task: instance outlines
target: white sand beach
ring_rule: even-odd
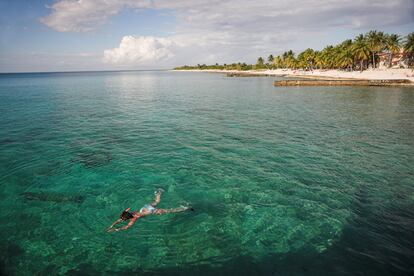
[[[211,70],[207,69],[205,70],[181,70],[184,71],[205,72],[224,73],[231,73],[252,74],[256,75],[258,74],[269,75],[282,76],[280,75],[288,76],[292,76],[312,78],[317,78],[321,77],[323,78],[330,77],[328,78],[365,79],[373,80],[386,79],[408,79],[414,83],[414,69],[377,69],[373,70],[371,69],[362,71],[353,71],[331,70],[315,70],[311,71],[299,70],[284,69],[264,70],[251,70],[247,71],[227,70]]]

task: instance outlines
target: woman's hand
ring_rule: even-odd
[[[121,228],[109,228],[108,227],[107,232],[117,232],[123,229]]]

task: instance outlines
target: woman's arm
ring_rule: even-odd
[[[137,218],[132,218],[128,224],[128,225],[118,228],[110,228],[109,227],[108,232],[117,232],[121,230],[127,230],[129,228],[136,222]]]
[[[123,221],[121,220],[123,219],[119,219],[115,221],[111,226],[107,228],[107,232],[108,231],[111,229],[117,224]]]

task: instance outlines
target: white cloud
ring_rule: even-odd
[[[87,32],[101,27],[111,17],[126,9],[148,9],[169,10],[176,18],[174,29],[168,30],[174,34],[165,38],[132,36],[124,36],[118,48],[104,51],[104,60],[107,64],[134,65],[150,64],[155,60],[157,66],[170,64],[175,65],[214,62],[231,62],[237,60],[251,62],[259,55],[279,52],[290,48],[301,50],[307,47],[316,47],[328,43],[335,43],[331,35],[337,31],[353,30],[380,29],[384,27],[397,26],[414,23],[414,0],[360,0],[356,1],[342,0],[232,0],[80,0],[59,0],[51,8],[51,13],[41,19],[44,24],[60,32]],[[338,39],[339,35],[333,37]]]
[[[410,0],[361,0],[357,1],[341,0],[281,0],[277,1],[259,0],[254,1],[246,0],[229,0],[225,1],[211,0],[106,0],[60,0],[51,7],[52,11],[48,16],[41,18],[42,22],[53,29],[63,32],[84,32],[93,30],[101,26],[112,16],[116,15],[124,9],[167,9],[173,11],[178,20],[175,32],[182,34],[189,33],[194,34],[203,30],[204,34],[219,30],[221,32],[258,33],[276,34],[294,29],[305,29],[318,28],[325,29],[331,27],[362,28],[389,26],[410,23],[414,22],[414,2]]]
[[[60,32],[85,32],[90,31],[103,24],[109,17],[118,13],[124,6],[118,1],[100,1],[80,0],[76,1],[70,0],[61,0],[52,5],[52,13],[49,15],[40,19],[42,23]]]
[[[172,57],[173,53],[170,50],[174,43],[171,39],[162,38],[146,36],[124,36],[118,48],[110,49],[104,51],[104,62],[113,64],[122,65],[147,64],[156,61],[165,60]]]
[[[84,0],[61,0],[52,5],[52,13],[40,20],[45,24],[58,31],[65,32],[83,32],[93,30],[105,23],[108,18],[117,14],[124,9],[167,9],[175,11],[176,15],[180,20],[178,28],[211,30],[215,28],[222,30],[231,30],[242,28],[249,32],[280,28],[302,27],[306,28],[331,26],[364,27],[409,23],[413,21],[414,4],[412,0],[361,0],[357,1],[341,0],[281,0],[277,1],[259,0],[254,1],[248,0],[229,0],[225,1],[211,0]]]

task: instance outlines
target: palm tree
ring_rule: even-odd
[[[300,68],[305,69],[307,68],[307,64],[305,56],[305,52],[306,51],[302,52],[298,55],[297,60],[297,66]]]
[[[261,57],[260,56],[257,60],[256,67],[259,69],[264,68],[264,59]]]
[[[369,60],[371,53],[369,48],[366,42],[366,40],[363,34],[359,34],[354,40],[352,47],[353,54],[356,60],[360,62],[360,71],[362,71],[364,67],[364,62],[368,60]]]
[[[414,32],[412,32],[407,35],[405,40],[404,43],[404,50],[408,58],[408,62],[410,66],[411,65],[414,59]]]
[[[352,46],[352,41],[351,39],[347,39],[341,43],[340,46],[343,48],[348,48]]]
[[[385,40],[386,46],[386,48],[389,52],[389,62],[388,67],[390,67],[392,66],[392,62],[393,56],[394,54],[399,52],[400,50],[400,41],[401,39],[399,35],[397,34],[386,35],[386,42]]]
[[[274,62],[274,58],[272,54],[271,53],[268,57],[268,59],[267,59],[270,64],[272,64]]]
[[[339,67],[343,68],[347,68],[352,71],[352,67],[354,62],[354,56],[350,47],[342,50],[338,57],[338,63]]]
[[[342,58],[343,52],[348,48],[341,45],[343,44],[341,44],[334,47],[333,46],[332,55],[332,60],[330,61],[330,65],[332,69],[340,68],[344,68]]]
[[[292,50],[288,50],[290,51],[283,53],[283,61],[286,67],[291,68],[295,68],[296,66],[296,61],[294,52]]]
[[[330,46],[327,46],[322,50],[321,55],[323,66],[323,68],[327,69],[331,69],[334,67],[335,49],[332,45],[328,45]]]
[[[315,61],[315,51],[313,49],[309,48],[302,53],[303,55],[305,65],[305,69],[311,69],[311,71],[314,67]]]
[[[338,66],[341,68],[347,68],[350,70],[352,70],[354,63],[354,57],[352,49],[353,44],[351,39],[348,39],[344,41],[339,45],[336,48],[337,53],[336,58],[336,66]]]
[[[316,68],[318,69],[322,69],[324,65],[322,52],[320,51],[315,51],[315,56],[314,60]]]
[[[383,32],[381,32],[374,30],[375,31],[371,31],[366,35],[367,39],[367,43],[372,53],[372,57],[373,67],[375,70],[376,66],[375,59],[375,55],[380,52],[384,49],[385,36]]]
[[[275,67],[278,68],[282,68],[283,66],[283,62],[282,58],[278,55],[274,60]]]
[[[291,64],[292,66],[292,56],[294,60],[295,56],[295,52],[294,54],[292,50],[290,50],[288,51],[283,53],[282,56],[283,63],[284,67],[290,67]]]
[[[288,52],[284,52],[282,55],[282,59],[284,60],[288,57],[289,53]]]

